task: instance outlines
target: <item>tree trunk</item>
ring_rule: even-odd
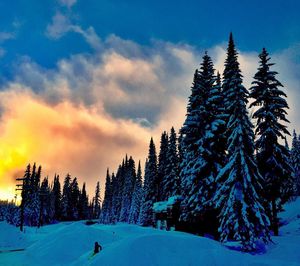
[[[275,236],[278,236],[279,232],[279,228],[277,215],[277,211],[276,202],[274,198],[272,201],[272,223],[273,231]]]

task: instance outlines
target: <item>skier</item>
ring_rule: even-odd
[[[94,254],[92,255],[98,254],[96,253],[100,253],[98,252],[102,250],[102,246],[98,244],[100,243],[96,242],[95,241]]]

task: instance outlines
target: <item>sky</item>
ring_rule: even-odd
[[[22,176],[27,164],[35,162],[43,166],[43,175],[52,179],[55,172],[59,173],[62,180],[68,172],[79,179],[80,186],[85,180],[91,198],[97,181],[104,187],[106,168],[114,172],[126,153],[143,164],[147,155],[149,139],[152,135],[158,150],[161,131],[169,131],[173,125],[178,132],[185,118],[186,106],[194,71],[199,65],[205,50],[213,59],[216,69],[222,73],[228,37],[232,30],[239,53],[239,59],[244,77],[244,85],[249,88],[254,74],[258,66],[258,53],[266,46],[275,64],[273,69],[279,72],[278,78],[284,84],[290,108],[288,117],[290,121],[289,130],[295,129],[300,132],[299,100],[300,92],[300,2],[295,0],[276,1],[190,1],[84,0],[16,0],[14,1],[0,1],[0,199],[13,198],[16,178]]]

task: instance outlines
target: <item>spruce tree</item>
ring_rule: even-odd
[[[287,113],[288,105],[285,99],[286,95],[280,88],[284,86],[276,79],[277,72],[269,70],[274,64],[269,62],[270,58],[265,48],[259,56],[260,60],[260,65],[252,83],[253,87],[249,88],[251,92],[250,96],[255,100],[251,103],[250,107],[254,106],[259,108],[253,113],[253,118],[256,119],[256,128],[255,132],[258,138],[255,144],[257,155],[257,159],[259,170],[265,180],[263,185],[267,201],[272,203],[268,207],[271,211],[269,215],[271,219],[274,234],[278,236],[278,221],[277,212],[279,207],[277,204],[280,199],[282,204],[292,196],[287,193],[283,193],[283,189],[289,182],[292,177],[292,170],[289,161],[289,153],[285,146],[279,143],[279,139],[285,140],[285,135],[289,135],[287,128],[282,122],[289,123],[286,117]]]
[[[76,177],[72,180],[71,185],[71,220],[78,220],[79,218],[79,204],[80,194],[78,182]]]
[[[230,111],[227,124],[227,128],[229,133],[227,142],[228,160],[226,164],[219,173],[216,180],[219,185],[214,198],[215,205],[220,208],[220,225],[219,229],[221,241],[226,241],[230,238],[241,242],[244,250],[252,250],[256,249],[256,240],[261,239],[267,242],[269,239],[269,233],[268,229],[269,221],[261,202],[260,194],[262,187],[263,178],[258,171],[256,163],[254,159],[254,139],[253,126],[249,119],[246,105],[248,102],[248,92],[242,84],[242,77],[237,58],[238,55],[233,40],[231,33],[227,52],[227,56],[224,73],[224,84],[226,84],[227,101],[225,107]],[[229,98],[233,102],[228,102]]]
[[[101,203],[100,186],[100,182],[98,181],[96,185],[95,191],[94,202],[94,217],[95,219],[99,219],[101,212]],[[106,191],[105,192],[106,194]]]
[[[128,161],[127,163],[126,161],[125,179],[124,183],[122,199],[122,204],[120,216],[119,222],[128,222],[129,220],[130,211],[132,198],[133,193],[136,179],[136,174],[135,163],[132,157],[130,157]]]
[[[40,194],[40,209],[39,222],[39,226],[41,226],[45,224],[49,224],[53,219],[54,215],[54,212],[51,207],[50,187],[49,186],[48,177],[45,177],[41,183]]]
[[[198,220],[204,216],[206,210],[211,201],[215,191],[215,178],[220,169],[223,165],[225,156],[224,137],[222,135],[225,129],[225,123],[223,120],[223,110],[221,110],[221,101],[220,78],[216,79],[213,64],[211,59],[205,52],[200,70],[197,71],[197,75],[192,88],[192,93],[199,103],[193,106],[194,109],[191,109],[192,104],[189,102],[187,119],[182,130],[184,145],[186,149],[184,157],[185,165],[183,172],[183,183],[184,200],[183,204],[185,207],[180,218],[187,221],[192,220]],[[195,133],[189,128],[188,117],[193,115],[193,122],[198,125],[197,136],[193,136],[194,143],[189,143],[190,136]],[[194,88],[197,88],[197,95],[194,91]],[[205,230],[200,223],[198,226]]]
[[[84,181],[82,189],[80,193],[79,200],[79,205],[78,209],[79,215],[79,219],[88,219],[88,215],[89,209],[88,211],[89,205],[88,207],[89,203],[88,198],[86,191],[86,185]]]
[[[111,215],[111,223],[115,224],[114,223],[118,222],[119,214],[119,192],[119,182],[121,167],[121,165],[120,164],[116,176],[113,172],[112,177],[111,183],[112,191],[112,198]]]
[[[140,161],[139,160],[138,168],[136,176],[135,186],[134,187],[134,191],[132,196],[132,200],[129,218],[129,223],[136,224],[138,221],[140,211],[142,200],[143,187],[142,186],[142,174]]]
[[[54,213],[55,213],[54,218],[56,220],[61,220],[62,213],[62,208],[61,204],[62,198],[61,191],[61,187],[59,179],[59,175],[56,175],[55,173],[54,179],[52,193],[53,197]]]
[[[111,182],[111,178],[109,173],[109,169],[107,169],[106,180],[105,187],[104,198],[102,208],[102,212],[100,218],[100,222],[106,224],[111,223],[111,213],[112,197],[111,190],[112,192]]]
[[[148,158],[147,163],[145,167],[144,186],[144,195],[139,218],[139,223],[143,226],[149,226],[153,225],[153,215],[152,208],[153,210],[153,205],[157,200],[157,158],[155,146],[152,138],[151,137],[149,148]]]
[[[63,191],[62,198],[62,219],[65,220],[70,220],[72,214],[71,211],[71,189],[70,185],[71,181],[71,177],[70,174],[67,174],[64,181]]]
[[[157,194],[158,192],[157,199],[158,201],[163,200],[164,200],[164,198],[163,193],[164,195],[163,181],[166,177],[167,158],[168,146],[168,135],[165,130],[161,135],[160,146],[160,150],[158,158],[158,166],[157,185],[156,183],[157,189]]]
[[[177,138],[176,133],[174,128],[172,126],[170,133],[166,158],[165,174],[162,184],[163,182],[163,189],[162,200],[168,200],[168,198],[172,196],[179,195],[180,193],[180,187],[179,166],[179,158],[177,148]]]
[[[293,135],[291,151],[290,156],[290,160],[293,171],[295,182],[296,195],[300,196],[300,140],[295,131],[294,129]]]

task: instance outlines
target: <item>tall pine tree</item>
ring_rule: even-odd
[[[145,167],[144,186],[144,195],[140,213],[139,218],[139,224],[143,225],[144,226],[149,226],[153,225],[153,213],[152,211],[153,205],[157,200],[157,157],[156,152],[155,145],[152,138],[151,138],[149,146],[149,151],[147,161],[147,163]]]
[[[180,187],[179,166],[179,159],[177,147],[177,138],[176,133],[174,128],[172,126],[170,133],[166,158],[165,174],[162,184],[163,182],[163,187],[162,200],[168,200],[168,198],[172,196],[179,195],[180,193]]]
[[[254,106],[259,108],[253,113],[253,118],[257,120],[256,134],[258,138],[255,144],[257,152],[257,160],[259,169],[265,180],[264,184],[265,196],[267,200],[271,203],[269,215],[271,219],[274,234],[278,236],[278,219],[277,214],[278,208],[277,201],[280,199],[283,203],[290,198],[289,192],[283,194],[283,186],[290,184],[289,180],[292,176],[292,170],[289,163],[289,153],[285,146],[279,143],[279,138],[285,140],[285,135],[289,135],[287,128],[282,122],[289,123],[286,117],[288,105],[285,99],[286,95],[280,88],[282,85],[276,78],[277,72],[269,70],[273,64],[269,62],[270,58],[266,50],[264,48],[259,56],[260,60],[260,65],[257,72],[254,77],[253,85],[250,90],[251,96],[254,100],[250,107]]]
[[[227,119],[228,139],[227,143],[228,157],[228,161],[219,173],[216,179],[219,185],[214,198],[216,206],[220,208],[220,225],[219,229],[221,241],[226,241],[231,238],[241,242],[244,250],[251,250],[256,249],[256,240],[261,239],[267,242],[269,239],[269,233],[268,229],[269,221],[261,202],[260,195],[262,188],[261,184],[263,180],[257,169],[256,163],[254,159],[254,135],[246,107],[248,100],[248,92],[242,84],[242,77],[237,58],[238,55],[234,44],[232,34],[230,34],[229,45],[227,51],[227,56],[224,73],[224,82],[226,89],[227,98],[225,107],[228,115]]]
[[[166,177],[167,158],[168,148],[168,135],[165,130],[161,135],[160,146],[160,150],[158,158],[158,166],[157,185],[157,194],[158,192],[157,199],[158,201],[163,200],[164,196],[163,198],[164,191],[163,182]]]
[[[142,186],[142,174],[140,161],[139,161],[137,173],[136,178],[133,195],[132,196],[132,200],[129,218],[129,223],[131,223],[136,224],[138,221],[140,211],[142,200],[143,187]]]
[[[111,177],[109,173],[109,169],[107,169],[106,180],[105,187],[104,198],[102,207],[102,211],[100,217],[100,222],[106,224],[111,223],[111,213],[112,197]]]

